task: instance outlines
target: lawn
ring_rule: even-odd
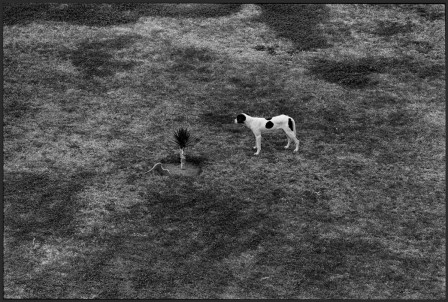
[[[306,5],[204,4],[44,4],[3,5],[4,269],[4,298],[35,299],[269,298],[440,299],[446,298],[445,118],[445,5],[310,4]],[[298,153],[283,149],[287,139],[283,133],[263,134],[261,155],[253,156],[254,137],[250,130],[232,122],[241,111],[253,116],[289,115],[295,119],[301,145]],[[187,128],[198,139],[187,151],[187,161],[200,166],[202,173],[196,177],[155,175],[147,172],[156,162],[178,163],[178,151],[171,142],[173,133],[182,126]]]

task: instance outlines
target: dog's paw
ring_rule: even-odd
[[[254,145],[253,149],[257,149],[256,145],[255,147]]]
[[[257,156],[259,155],[259,152],[257,152],[255,153],[253,154]]]
[[[292,151],[295,153],[299,151],[297,150]]]
[[[290,147],[288,146],[283,147],[286,149],[287,149]]]

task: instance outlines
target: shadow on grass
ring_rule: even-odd
[[[3,6],[3,25],[25,24],[39,20],[66,22],[79,25],[96,26],[109,26],[137,22],[140,17],[147,16],[173,17],[182,18],[208,18],[224,16],[238,11],[241,4],[180,4],[142,3],[113,3],[107,4],[103,3],[99,4],[87,3],[67,3],[63,4],[47,3],[5,3]]]
[[[264,22],[269,26],[276,31],[279,36],[289,39],[293,42],[297,50],[309,50],[319,48],[325,48],[329,46],[319,26],[320,23],[324,23],[329,18],[329,8],[321,4],[260,4],[262,11],[259,21]]]

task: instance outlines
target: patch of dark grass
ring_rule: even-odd
[[[320,58],[316,58],[312,63],[310,68],[310,72],[329,82],[334,83],[351,88],[364,88],[375,84],[373,80],[369,76],[370,74],[378,71],[378,67],[373,59],[369,58],[354,60],[356,59],[347,59],[343,61],[334,61]]]
[[[257,211],[249,206],[246,201],[240,200],[236,195],[230,200],[219,192],[209,190],[205,188],[198,188],[191,180],[177,179],[160,192],[150,192],[149,201],[152,205],[153,221],[159,225],[170,224],[183,225],[187,222],[198,234],[195,240],[191,242],[182,252],[188,254],[192,253],[213,261],[217,261],[232,254],[238,254],[248,249],[252,249],[275,233],[273,226],[278,222],[267,214]],[[176,236],[185,236],[182,231]]]
[[[322,142],[332,143],[348,124],[352,126],[350,122],[350,117],[349,110],[342,105],[337,103],[315,109],[312,113],[303,112],[295,116],[296,125],[298,125],[298,131],[319,130],[319,131],[316,135],[320,136],[318,140]],[[323,148],[323,146],[316,146],[319,148]],[[318,153],[310,155],[313,157]],[[314,151],[319,151],[318,148]],[[353,132],[353,129],[349,130]]]
[[[26,24],[34,21],[43,20],[65,22],[79,25],[96,26],[100,27],[131,23],[137,22],[140,17],[149,16],[196,18],[214,18],[234,13],[240,9],[241,4],[169,4],[147,3],[66,3],[62,4],[50,3],[3,3],[3,25]]]
[[[164,17],[185,18],[215,18],[224,16],[238,12],[240,10],[241,4],[231,3],[233,4],[206,4],[205,3],[201,4],[153,4],[152,7],[144,7],[143,12],[149,8],[151,12],[151,15]]]
[[[94,76],[103,77],[109,76],[113,75],[116,71],[122,71],[131,69],[135,64],[131,62],[122,62],[114,61],[112,55],[106,52],[102,51],[84,51],[80,53],[74,53],[74,58],[71,60],[75,67],[82,69],[88,79]],[[86,56],[89,59],[85,59]]]
[[[395,107],[395,106],[399,107],[406,103],[406,100],[391,95],[385,94],[379,94],[376,92],[371,95],[370,96],[365,98],[363,102],[363,105],[369,108],[373,108],[378,109],[388,107]]]
[[[300,210],[300,215],[304,215],[303,216],[304,221],[309,221],[312,223],[319,221],[319,223],[323,223],[327,222],[330,223],[334,222],[337,218],[332,215],[331,210],[327,202],[328,199],[324,191],[318,190],[304,190],[299,194],[300,200],[299,207],[304,209]]]
[[[274,245],[266,245],[264,251],[257,258],[257,265],[273,265],[282,270],[285,280],[294,280],[294,284],[289,292],[281,294],[281,298],[294,298],[293,294],[311,290],[311,294],[317,298],[334,299],[340,298],[359,297],[358,287],[354,289],[353,278],[366,285],[380,283],[384,284],[383,290],[388,290],[388,293],[382,292],[381,288],[376,288],[376,292],[366,293],[364,297],[393,297],[402,295],[402,290],[408,288],[410,284],[419,290],[430,291],[420,282],[414,282],[421,268],[426,265],[434,265],[435,261],[392,252],[378,240],[355,237],[321,238],[315,228],[308,226],[302,230],[303,236],[299,242],[292,242],[284,239],[280,242],[276,241]],[[258,287],[259,291],[267,297],[278,298],[278,293],[275,297],[266,287]],[[256,281],[249,281],[248,288],[257,287]],[[279,246],[290,246],[290,249],[280,249]],[[438,291],[433,286],[431,296]]]
[[[234,97],[234,99],[243,99],[245,100],[244,104],[245,108],[235,108],[236,112],[245,112],[248,114],[255,116],[254,114],[261,115],[274,115],[275,112],[272,107],[281,107],[285,99],[289,98],[289,94],[285,89],[285,79],[282,75],[281,70],[273,66],[261,64],[261,65],[254,67],[252,71],[231,76],[228,78],[228,82],[234,85],[237,89],[231,92],[226,98]],[[241,102],[237,102],[236,107],[241,106]]]
[[[330,39],[330,41],[344,42],[351,38],[351,29],[350,25],[343,23],[345,22],[339,21],[333,21],[326,24],[325,25],[325,32],[328,36],[328,39]]]
[[[387,125],[394,127],[400,126],[401,127],[408,127],[414,125],[417,120],[418,120],[418,116],[416,112],[411,112],[407,110],[401,109],[397,109],[397,110],[390,112],[387,117]]]
[[[205,124],[218,127],[223,127],[221,126],[229,124],[233,123],[235,118],[236,118],[235,114],[230,114],[232,113],[225,114],[221,112],[206,112],[202,114],[201,114],[200,118],[201,122],[205,123]]]
[[[276,53],[275,48],[279,46],[271,46],[259,45],[255,45],[257,46],[253,47],[255,50],[260,51],[267,51],[267,53],[271,55],[275,55]]]
[[[214,78],[211,75],[213,72],[210,65],[216,58],[216,56],[213,52],[206,48],[193,46],[189,46],[185,47],[177,47],[172,50],[170,54],[170,59],[175,62],[171,65],[171,70],[175,72],[187,72],[192,74],[198,78],[196,79],[201,79],[210,81]]]
[[[338,84],[350,88],[364,88],[374,86],[379,83],[370,76],[372,73],[384,73],[388,72],[394,74],[401,74],[409,72],[420,78],[434,78],[442,76],[445,72],[445,65],[439,64],[422,64],[409,57],[395,58],[367,57],[358,59],[345,59],[340,61],[330,60],[323,58],[317,58],[313,60],[309,69],[311,73],[329,82]]]
[[[420,16],[430,21],[443,20],[445,19],[445,9],[444,5],[440,4],[397,4],[393,5],[403,10],[411,11],[416,13]]]
[[[328,47],[328,44],[319,25],[320,23],[324,23],[328,18],[329,10],[325,5],[317,4],[259,4],[262,10],[259,21],[264,22],[269,26],[276,31],[279,36],[289,39],[293,42],[297,50],[308,50]]]
[[[19,119],[28,114],[37,111],[33,109],[33,107],[21,98],[17,99],[14,99],[8,102],[4,102],[3,105],[3,112],[5,117],[11,117],[17,119]]]
[[[444,76],[446,71],[446,67],[445,64],[432,64],[426,65],[412,64],[409,68],[410,71],[416,74],[419,78],[424,79],[435,79]]]
[[[6,175],[5,182],[5,223],[12,232],[23,239],[35,234],[42,235],[54,234],[65,235],[74,231],[74,217],[80,205],[76,204],[74,197],[83,187],[88,180],[92,177],[91,173],[80,172],[69,177],[65,177],[53,178],[46,174],[20,173]]]
[[[433,43],[432,43],[425,41],[414,40],[408,41],[410,40],[404,40],[406,41],[402,41],[401,44],[404,47],[408,47],[416,50],[421,53],[426,54],[433,50],[434,46]]]
[[[137,21],[141,15],[118,10],[114,10],[112,6],[105,4],[97,4],[79,3],[61,4],[47,3],[43,4],[27,3],[5,3],[3,7],[4,11],[3,25],[25,24],[36,21],[43,20],[65,22],[81,25],[94,26],[108,26],[116,24],[123,24]]]
[[[6,17],[4,21],[4,25],[24,24],[35,21],[42,20],[65,22],[81,25],[94,26],[108,26],[116,24],[123,24],[137,21],[140,16],[137,14],[131,14],[121,11],[113,10],[111,6],[106,4],[81,4],[77,3],[65,4],[45,4],[41,5],[31,4],[12,4],[8,3],[5,15]]]
[[[414,26],[413,26],[412,22],[408,21],[404,24],[397,22],[387,20],[385,21],[378,21],[377,26],[377,28],[372,32],[375,34],[381,36],[389,37],[400,33],[407,33],[412,32]]]
[[[2,2],[2,17],[4,25],[11,25],[31,22],[37,19],[44,17],[46,11],[49,9],[50,5],[47,3],[8,3]]]
[[[102,77],[112,76],[115,72],[120,71],[128,70],[135,66],[136,63],[132,61],[121,61],[114,58],[113,51],[128,47],[141,37],[138,35],[127,35],[101,41],[86,41],[79,44],[77,49],[71,52],[69,56],[72,64],[82,72],[85,78],[90,79],[95,76]]]
[[[318,112],[318,116],[322,117],[323,120],[328,129],[336,130],[339,126],[345,123],[349,120],[349,114],[346,108],[339,104],[331,104],[330,106],[323,108]]]

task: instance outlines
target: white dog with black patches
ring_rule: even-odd
[[[299,141],[296,136],[296,128],[295,121],[290,117],[286,115],[281,115],[270,118],[266,118],[252,117],[243,113],[236,116],[235,123],[243,124],[250,129],[251,129],[255,136],[256,140],[256,146],[253,148],[258,150],[254,155],[259,155],[261,148],[261,134],[265,132],[271,132],[278,129],[282,129],[286,133],[288,141],[285,149],[289,148],[291,141],[294,141],[296,146],[293,152],[297,152],[299,147]]]

